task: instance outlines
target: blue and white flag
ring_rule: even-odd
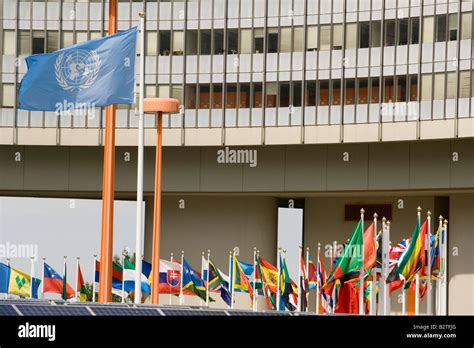
[[[52,53],[31,55],[26,58],[28,70],[21,82],[18,97],[20,109],[35,111],[61,111],[77,109],[88,109],[107,106],[113,104],[130,104],[134,103],[135,79],[135,65],[137,34],[137,28],[135,27],[126,31],[71,46]]]

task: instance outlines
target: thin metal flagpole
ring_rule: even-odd
[[[386,297],[386,315],[390,315],[391,313],[391,299],[390,290],[388,286],[386,285],[385,289]],[[389,273],[389,254],[387,257],[387,277]],[[387,221],[387,229],[390,236],[390,228],[391,222],[389,221]],[[389,251],[392,245],[390,240],[389,243],[388,249]]]
[[[263,280],[263,276],[264,275],[260,274],[260,278],[261,288],[264,298],[265,296],[265,285]],[[255,300],[255,308],[257,312],[258,310],[258,291],[256,291]],[[260,252],[257,248],[256,254],[257,258],[259,258]],[[255,262],[257,262],[256,260]],[[257,266],[258,268],[258,265]]]
[[[180,305],[183,305],[184,303],[183,283],[184,277],[184,266],[183,268],[184,260],[184,251],[182,251],[181,254],[181,273],[180,290],[179,301]]]
[[[257,249],[258,248],[254,247],[253,254],[253,281],[254,299],[252,305],[252,307],[253,311],[257,311],[256,307],[257,297],[258,291],[257,293],[256,286],[256,282],[257,268],[256,261]]]
[[[387,309],[388,293],[386,290],[388,287],[386,283],[386,279],[388,275],[389,263],[389,231],[387,227],[387,223],[385,216],[382,219],[382,225],[381,248],[381,272],[380,283],[379,287],[381,296],[381,301],[379,301],[379,309],[378,311],[380,315],[387,315]]]
[[[121,258],[122,264],[122,297],[121,302],[124,303],[125,303],[125,294],[124,285],[125,271],[124,256],[123,253]],[[136,259],[137,255],[137,253],[135,257]],[[136,263],[138,263],[137,261]]]
[[[231,296],[231,302],[232,300],[232,251],[229,251],[229,261],[228,265],[229,269],[228,276],[229,274],[228,283],[228,291],[230,292]],[[232,309],[232,305],[228,305],[229,310],[231,307]]]
[[[206,252],[202,251],[201,256],[201,278],[203,281],[203,282],[205,281],[204,276],[204,268],[205,256],[204,258],[205,253]],[[200,299],[200,306],[204,305],[203,304],[203,301],[201,297]],[[207,285],[206,288],[207,290]]]
[[[78,257],[77,256],[76,263],[76,276],[75,293],[75,297],[77,300],[78,296],[78,286],[79,282],[78,284],[79,272],[79,262],[80,258]]]
[[[415,276],[415,316],[419,315],[420,301],[420,290],[419,288],[420,284],[420,280],[419,271],[418,271]],[[418,224],[421,225],[421,211],[422,211],[421,207],[417,207],[417,214]],[[417,241],[410,241],[414,243]]]
[[[206,283],[206,306],[210,307],[209,306],[209,284],[210,262],[210,254],[211,252],[208,248],[207,255],[207,266]]]
[[[439,231],[439,234],[437,234],[438,240],[439,255],[440,263],[439,267],[440,267],[439,273],[437,278],[436,281],[436,315],[440,315],[440,309],[441,279],[443,270],[442,267],[442,258],[443,248],[442,244],[443,226],[443,217],[441,214],[439,217],[439,223],[438,227]]]
[[[169,303],[171,306],[172,302],[172,294],[171,292],[172,288],[171,284],[169,284]],[[174,252],[171,252],[170,257],[170,262],[172,263],[174,262],[173,253]]]
[[[333,288],[333,290],[331,296],[333,301],[331,311],[333,314],[335,313],[337,297],[337,289],[335,285]],[[332,253],[332,260],[331,267],[335,267],[334,263],[336,259],[337,255],[337,241],[335,241],[333,242]]]
[[[302,311],[302,303],[301,305],[302,297],[302,293],[301,295],[302,287],[302,283],[301,276],[302,272],[301,267],[302,247],[303,246],[299,246],[298,263],[298,293],[297,302],[298,300],[297,307],[297,311],[300,312]]]
[[[321,244],[319,242],[318,244],[317,252],[316,269],[316,314],[319,314],[320,304],[320,286],[321,286],[319,278],[320,268],[321,266],[319,261],[320,257],[320,248]]]
[[[145,13],[139,13],[140,19],[140,53],[139,88],[138,142],[137,171],[137,195],[136,218],[136,233],[135,237],[136,241],[135,250],[136,252],[135,257],[138,261],[143,253],[142,250],[143,245],[142,236],[143,214],[142,210],[143,206],[143,195],[144,149],[144,99],[145,89],[144,85],[145,73]],[[141,262],[136,262],[135,267],[135,291],[134,302],[137,304],[141,303],[141,279],[142,267]]]
[[[279,247],[277,253],[277,263],[278,279],[277,283],[276,306],[276,310],[279,311],[280,309],[280,295],[281,271],[281,263],[280,261],[281,257],[281,253],[282,249],[283,248]]]
[[[371,284],[370,301],[370,314],[372,315],[376,315],[377,306],[376,299],[376,290],[377,282],[376,267],[376,263],[372,269],[372,280]],[[373,216],[374,232],[374,247],[377,248],[377,222],[378,214],[374,212]]]
[[[426,292],[427,298],[427,315],[432,315],[432,291],[431,272],[432,274],[431,265],[431,211],[428,211],[427,214],[428,225],[428,229],[426,238],[427,258],[427,293]]]
[[[362,245],[361,250],[359,250],[361,258],[361,263],[360,276],[361,274],[359,289],[359,315],[364,315],[365,313],[364,298],[364,281],[365,283],[364,274],[365,276],[364,267],[364,216],[365,210],[362,208],[360,211],[360,216],[362,228]]]
[[[232,285],[231,300],[231,309],[233,309],[234,308],[235,294],[234,288],[235,284],[235,275],[234,268],[236,268],[235,261],[235,247],[232,252],[232,264],[231,262],[232,270],[232,276],[231,281]]]
[[[34,261],[34,257],[31,257],[30,260],[31,264],[30,265],[30,299],[34,298],[33,297],[33,293],[35,284],[35,272]]]
[[[63,282],[65,282],[67,284],[67,256],[64,256],[64,260],[63,275]],[[67,290],[66,291],[65,297],[66,297],[64,300],[67,301]],[[65,286],[67,287],[67,285]],[[64,293],[64,290],[63,291]]]
[[[306,298],[306,305],[305,312],[309,312],[308,298],[309,292],[309,247],[307,247],[306,250],[306,257],[305,264],[306,270],[305,268],[306,274],[306,280],[308,289],[307,290],[305,294]]]
[[[97,256],[95,253],[94,258],[93,267],[92,284],[92,302],[96,302],[96,282],[95,278],[96,270],[96,264]]]
[[[42,294],[41,295],[43,299],[44,297],[44,276],[45,262],[46,258],[44,256],[42,259],[43,263],[42,261],[42,275],[41,290]]]
[[[445,219],[443,225],[444,229],[443,254],[444,263],[443,270],[442,286],[441,309],[441,315],[447,315],[448,313],[448,309],[447,304],[448,300],[447,293],[448,271],[448,260],[447,256],[448,244],[448,220]]]

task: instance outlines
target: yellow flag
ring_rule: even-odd
[[[29,275],[11,267],[9,284],[8,293],[18,295],[22,297],[30,297],[30,292],[31,284]]]

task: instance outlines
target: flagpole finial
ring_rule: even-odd
[[[67,258],[67,256],[64,256],[65,261]]]
[[[309,247],[308,247],[306,249],[309,253]]]
[[[448,224],[448,220],[446,218],[444,221],[445,226],[446,225]]]
[[[92,255],[95,257],[93,258],[97,258],[97,254]]]
[[[419,205],[417,208],[418,213],[419,212],[423,211],[422,210],[422,209]]]
[[[212,250],[208,249],[207,252],[210,253],[211,251]]]
[[[206,255],[205,254],[204,250],[203,252],[202,250],[202,256]]]
[[[256,249],[258,248],[254,247],[254,251],[258,250]]]
[[[174,254],[174,253],[172,251],[170,254],[172,258]]]
[[[432,214],[430,210],[428,210],[427,213],[428,216],[431,216]]]
[[[140,12],[139,15],[140,18],[145,18],[146,17],[146,13],[144,12]]]
[[[79,255],[77,258],[78,262],[80,259]]]
[[[46,259],[46,257],[43,257],[42,260],[45,261]]]
[[[441,221],[443,221],[443,217],[441,214],[439,217],[440,222]]]
[[[389,219],[387,222],[388,227],[389,226],[390,226],[391,223]]]
[[[385,223],[386,223],[387,220],[385,216],[382,217],[382,222]]]
[[[376,213],[373,214],[374,219],[377,219],[378,218],[378,214]]]
[[[8,263],[10,263],[11,259],[12,258],[8,257],[6,258]]]
[[[319,243],[318,241],[318,247],[322,246],[321,245],[320,241]]]
[[[365,212],[364,208],[361,208],[360,211],[361,214],[364,214]]]

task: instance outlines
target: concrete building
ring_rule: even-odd
[[[347,239],[355,223],[344,212],[351,205],[384,207],[392,219],[392,241],[396,243],[412,233],[418,205],[433,212],[434,227],[440,214],[449,220],[449,314],[474,314],[474,233],[470,220],[474,212],[474,97],[472,1],[347,0],[220,0],[118,1],[118,27],[120,31],[139,24],[138,12],[146,11],[146,95],[181,99],[181,113],[164,116],[163,255],[184,250],[194,265],[200,263],[201,251],[212,250],[216,263],[227,266],[228,250],[238,245],[242,260],[251,260],[254,245],[260,249],[262,256],[274,262],[277,248],[278,209],[294,199],[304,210],[303,231],[294,231],[314,253],[318,242],[326,245]],[[16,88],[26,70],[23,57],[32,53],[43,53],[106,34],[108,3],[103,0],[65,1],[26,1],[0,0],[1,34],[0,194],[101,198],[104,113],[101,109],[62,114],[17,110]],[[136,187],[137,118],[135,105],[117,107],[116,198],[133,200]],[[145,259],[151,256],[155,119],[150,115],[146,117],[145,188],[146,214]],[[221,163],[219,150],[257,150],[257,163]],[[401,311],[396,293],[392,298],[392,310]]]

